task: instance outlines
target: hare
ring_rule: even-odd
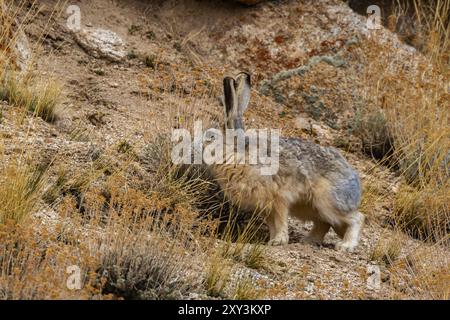
[[[314,223],[312,230],[308,236],[308,240],[314,243],[320,244],[331,227],[342,240],[335,245],[336,250],[352,251],[357,247],[361,230],[364,222],[364,215],[358,211],[361,195],[361,188],[358,174],[348,163],[337,149],[330,147],[323,147],[305,140],[294,138],[279,138],[279,169],[274,175],[261,175],[258,165],[240,164],[210,164],[210,171],[228,200],[247,210],[260,210],[266,214],[265,221],[269,228],[270,236],[269,245],[283,245],[289,242],[288,225],[288,216],[290,215],[304,221],[310,221]],[[243,115],[249,105],[251,86],[251,81],[249,73],[241,72],[235,78],[225,77],[223,81],[226,129],[244,129]]]

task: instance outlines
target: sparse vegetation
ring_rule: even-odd
[[[206,290],[209,296],[214,297],[221,297],[225,298],[226,294],[225,290],[230,276],[230,270],[229,266],[225,265],[222,257],[215,255],[211,259],[208,267],[206,276],[205,283]]]
[[[132,50],[130,51],[129,51],[127,55],[128,59],[132,60],[138,58],[138,53],[137,55],[136,51]]]
[[[450,1],[437,1],[433,9],[420,1],[414,1],[414,18],[423,27],[420,35],[427,44],[424,48],[425,60],[417,63],[416,77],[412,78],[407,71],[387,68],[383,61],[396,61],[387,56],[382,59],[370,59],[373,63],[369,66],[368,83],[376,83],[380,85],[368,87],[368,95],[373,103],[367,103],[364,114],[357,113],[356,126],[368,152],[373,154],[375,158],[387,160],[391,167],[402,175],[406,184],[396,196],[393,218],[399,227],[423,239],[442,239],[448,236],[449,229],[450,211],[448,207],[448,164],[450,145],[449,119],[446,114],[449,107],[447,83],[450,75],[449,63],[442,60],[449,48],[448,35],[450,31],[449,20]],[[383,55],[379,47],[370,47],[372,51],[367,53],[369,57],[374,53]],[[399,7],[396,14],[412,15],[410,11]]]
[[[36,209],[39,203],[39,199],[43,186],[43,178],[45,174],[45,168],[35,168],[19,163],[12,163],[0,166],[0,225],[8,223],[9,220],[15,223],[19,223],[27,219],[32,212]]]
[[[58,103],[60,100],[61,88],[56,82],[39,80],[34,77],[28,77],[6,69],[2,69],[0,76],[1,81],[0,90],[0,99],[8,101],[11,104],[29,111],[34,115],[41,117],[44,121],[52,122],[57,119],[58,114],[57,107]]]
[[[133,35],[134,34],[142,30],[142,26],[136,25],[132,24],[134,25],[131,25],[128,29],[129,34]]]
[[[146,66],[152,69],[155,69],[156,64],[155,59],[156,61],[156,57],[153,55],[146,55],[144,59],[144,62]]]
[[[117,147],[118,152],[121,153],[128,153],[132,151],[133,150],[133,146],[126,140],[121,140],[123,141],[120,141]]]
[[[389,266],[393,264],[399,257],[401,252],[401,247],[402,243],[400,235],[396,235],[385,238],[382,238],[377,242],[370,255],[370,260],[375,261],[379,264]]]
[[[19,40],[22,26],[18,26],[15,21],[17,12],[11,10],[1,0],[0,7],[2,11],[0,15],[0,62],[2,65],[0,72],[0,100],[5,100],[14,106],[22,108],[43,119],[49,122],[53,122],[58,116],[57,106],[60,99],[61,91],[61,87],[58,83],[51,79],[42,79],[33,74],[29,69],[18,71],[18,60],[14,53],[14,49]]]
[[[249,278],[244,277],[240,279],[239,280],[236,285],[234,294],[231,299],[240,300],[256,300],[260,299],[261,295],[261,294],[255,287],[255,285],[253,281]]]
[[[201,48],[195,38],[203,39],[206,29],[178,31],[168,20],[161,24],[124,26],[130,36],[139,37],[151,47],[130,50],[122,62],[106,62],[98,58],[77,56],[88,54],[80,49],[72,65],[62,57],[78,47],[56,27],[44,35],[32,33],[31,40],[45,47],[45,55],[56,49],[55,63],[66,62],[58,76],[70,92],[62,100],[62,87],[39,62],[39,51],[25,70],[20,68],[13,49],[21,20],[33,26],[48,18],[42,30],[59,21],[44,11],[34,19],[21,17],[29,8],[22,1],[12,17],[0,1],[0,299],[148,299],[209,298],[247,300],[275,297],[330,298],[323,292],[337,290],[335,297],[352,298],[378,297],[378,292],[366,292],[366,264],[375,261],[383,270],[382,297],[450,299],[449,259],[450,227],[449,193],[450,129],[448,111],[450,106],[449,25],[450,0],[423,1],[412,0],[409,8],[402,7],[403,1],[398,1],[388,20],[396,25],[389,29],[398,31],[406,14],[417,30],[414,38],[400,34],[405,42],[418,46],[423,55],[410,55],[418,60],[414,70],[398,68],[396,61],[405,57],[390,55],[386,43],[368,37],[348,51],[356,58],[364,57],[364,98],[349,92],[354,110],[348,110],[347,134],[359,143],[353,146],[341,134],[337,115],[330,111],[320,83],[314,83],[315,93],[320,101],[320,116],[310,123],[308,138],[329,141],[352,153],[351,161],[361,173],[364,189],[361,211],[366,213],[368,228],[361,250],[351,255],[336,253],[326,245],[302,250],[305,227],[294,226],[294,244],[272,249],[265,245],[264,217],[261,212],[244,212],[227,201],[203,166],[176,166],[171,161],[171,129],[192,127],[195,119],[219,127],[223,108],[217,103],[224,71],[231,70],[228,54],[233,53],[233,68],[247,66],[256,73],[255,82],[282,69],[299,67],[304,57],[285,57],[268,49],[264,41],[248,39],[239,31],[235,41],[246,45],[243,52],[231,47],[223,52],[221,47]],[[280,126],[288,136],[300,136],[292,127],[297,105],[280,105],[252,91],[255,101],[250,107],[247,122],[262,127]],[[79,267],[82,286],[77,290],[69,290],[67,267]],[[317,44],[308,39],[308,54],[327,53],[328,42]],[[268,39],[281,47],[297,38],[287,32]],[[209,65],[208,51],[217,51],[228,66]],[[63,123],[55,122],[62,113],[61,103],[66,100],[71,113]],[[324,63],[318,65],[326,75],[326,67],[336,72],[336,67]],[[116,91],[120,81],[125,81],[130,90]],[[330,140],[327,134],[317,122],[332,127]],[[213,40],[219,42],[221,29],[217,26]],[[339,279],[343,269],[356,268]],[[295,12],[308,14],[299,3]],[[352,289],[355,273],[361,282]],[[290,9],[293,2],[276,4]],[[289,87],[289,96],[300,95]],[[83,73],[66,75],[67,70]],[[351,69],[349,64],[341,72]]]
[[[450,1],[432,1],[428,3],[418,0],[408,2],[398,1],[390,19],[398,24],[392,29],[401,28],[403,22],[415,28],[414,41],[405,39],[423,52],[423,60],[417,62],[415,72],[416,76],[412,77],[410,71],[394,69],[395,57],[384,56],[379,47],[370,47],[372,52],[384,58],[378,60],[369,58],[373,63],[369,66],[370,74],[368,83],[379,84],[367,88],[372,103],[366,103],[365,116],[358,118],[360,134],[364,142],[370,141],[369,154],[373,154],[375,158],[381,159],[402,177],[401,186],[394,196],[392,213],[387,219],[397,232],[405,232],[414,237],[430,243],[438,249],[448,248],[450,227],[448,163],[450,146],[450,125],[448,116],[449,100],[448,82],[450,75],[448,60],[450,27],[449,20]],[[421,265],[420,271],[411,267],[410,260],[398,259],[402,242],[396,237],[390,237],[379,242],[372,253],[372,259],[388,265],[395,264],[392,271],[402,273],[406,268],[413,278],[416,288],[420,288],[422,297],[448,298],[448,273],[441,271],[448,263],[445,258],[426,256],[430,259],[428,268]],[[385,198],[385,194],[378,197],[372,191],[372,202]],[[382,61],[389,61],[393,64],[388,67]],[[446,283],[447,289],[440,285]],[[415,259],[423,261],[421,257]],[[385,147],[387,141],[389,148]],[[424,271],[429,268],[429,273]]]

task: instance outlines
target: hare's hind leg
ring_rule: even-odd
[[[322,197],[314,197],[314,205],[318,212],[320,220],[330,224],[342,240],[335,245],[336,249],[342,251],[353,251],[358,244],[360,232],[362,228],[364,220],[364,216],[358,211],[348,212],[337,210],[332,200],[330,201],[330,197],[324,196]]]
[[[321,245],[325,236],[329,230],[331,226],[329,223],[319,220],[315,220],[314,223],[312,230],[311,230],[306,239],[309,242]]]
[[[338,234],[343,240],[336,243],[336,249],[342,251],[347,251],[351,252],[355,249],[358,244],[360,235],[364,222],[364,215],[357,211],[350,214],[344,219],[343,224],[335,229]]]
[[[270,235],[270,239],[268,245],[276,246],[277,245],[282,245],[287,244],[289,240],[288,227],[288,208],[283,205],[276,205],[267,217],[266,222],[269,228]]]
[[[297,201],[291,209],[290,214],[303,221],[313,221],[314,223],[312,229],[308,235],[305,240],[312,243],[321,245],[326,234],[329,230],[331,226],[328,222],[324,221],[318,217],[318,212],[312,206],[309,202],[301,201]]]

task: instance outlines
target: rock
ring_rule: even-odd
[[[25,70],[27,66],[31,56],[28,40],[27,36],[26,35],[23,30],[20,30],[17,35],[17,39],[15,44],[16,60],[17,67],[21,70]]]
[[[94,57],[99,58],[104,58],[113,61],[119,61],[123,59],[126,55],[125,46],[124,41],[115,33],[109,30],[102,29],[98,28],[93,30],[84,29],[80,31],[75,33],[75,38],[77,42],[86,52]]]
[[[252,18],[232,27],[220,37],[220,41],[210,41],[218,45],[209,47],[218,60],[225,56],[228,61],[237,61],[232,64],[236,69],[247,70],[256,75],[258,80],[254,82],[260,94],[267,96],[293,114],[298,113],[305,113],[316,121],[321,122],[331,129],[343,132],[357,121],[360,112],[376,106],[377,102],[366,92],[369,85],[367,75],[374,75],[372,62],[382,69],[383,64],[377,65],[385,56],[390,62],[388,71],[394,75],[400,72],[407,72],[413,78],[417,77],[418,65],[426,66],[426,61],[422,59],[415,49],[401,42],[397,35],[384,28],[374,31],[367,28],[367,18],[352,11],[344,1],[328,0],[317,6],[312,6],[308,3],[296,1],[278,2],[266,1],[253,8],[247,8]],[[372,46],[383,55],[372,56]],[[201,43],[209,43],[203,39]],[[305,127],[300,123],[300,128]]]
[[[25,70],[27,66],[31,56],[31,52],[29,44],[28,39],[23,29],[17,21],[13,20],[14,18],[4,20],[1,17],[0,23],[4,23],[7,25],[6,29],[10,29],[2,34],[2,40],[0,37],[0,50],[4,51],[3,46],[8,46],[5,44],[11,41],[12,46],[10,42],[8,45],[13,48],[10,58],[16,68],[20,70]],[[8,9],[3,2],[0,5],[1,12],[6,12]],[[2,43],[6,41],[6,43]]]
[[[276,74],[270,79],[264,80],[261,85],[259,90],[261,94],[265,95],[269,94],[271,89],[273,89],[278,82],[286,80],[294,76],[302,76],[306,74],[312,67],[322,62],[324,62],[337,68],[345,66],[346,62],[343,58],[338,55],[331,56],[327,55],[321,56],[314,56],[308,60],[306,64],[296,68],[288,70],[282,71]]]

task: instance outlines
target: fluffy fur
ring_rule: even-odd
[[[261,175],[260,171],[261,165],[238,164],[234,165],[211,165],[211,172],[229,200],[247,210],[260,210],[266,213],[266,219],[270,232],[270,245],[283,245],[289,242],[288,227],[288,216],[290,215],[305,221],[314,221],[314,226],[308,238],[311,242],[320,243],[331,227],[343,239],[336,244],[336,249],[352,251],[357,245],[365,217],[358,211],[361,195],[361,188],[358,174],[348,163],[338,150],[330,147],[323,147],[305,140],[290,138],[280,138],[279,171],[274,175]],[[225,122],[228,129],[243,129],[243,115],[247,107],[250,96],[250,75],[241,72],[236,78],[226,77],[224,81]]]

